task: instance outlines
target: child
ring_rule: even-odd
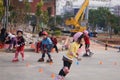
[[[47,53],[49,60],[48,58],[47,62],[52,62],[53,61],[50,54],[53,44],[51,40],[48,36],[48,33],[45,31],[42,32],[43,40],[41,42],[40,49],[42,53],[42,57],[37,61],[40,62],[44,62],[45,53]]]
[[[60,70],[59,74],[56,78],[55,80],[64,80],[64,78],[69,72],[71,65],[73,61],[73,58],[77,58],[75,59],[80,60],[82,59],[78,58],[79,54],[78,56],[78,50],[80,45],[82,41],[83,35],[81,32],[76,33],[73,37],[74,41],[74,42],[70,44],[70,48],[69,48],[67,53],[63,56],[63,64],[64,64],[62,69]]]
[[[23,62],[24,60],[24,52],[25,40],[23,37],[23,31],[22,30],[18,30],[17,32],[17,36],[16,40],[17,38],[16,45],[16,51],[15,56],[12,61],[13,62],[18,62],[19,61],[18,58],[18,54],[20,53],[22,57]]]
[[[51,38],[51,39],[53,43],[53,49],[54,47],[57,53],[58,53],[57,41],[57,39],[53,34]]]
[[[84,35],[85,47],[86,53],[82,56],[85,57],[90,57],[94,54],[90,51],[89,46],[90,48],[90,41],[89,37],[88,32],[86,29],[83,33]],[[88,54],[88,52],[89,52],[89,53]]]
[[[11,42],[9,34],[12,34],[10,33],[9,32],[5,39],[5,44],[10,44]]]
[[[15,47],[16,41],[16,36],[13,34],[11,34],[7,35],[10,37],[10,44],[8,48],[8,51],[10,51]]]
[[[42,33],[41,31],[38,35],[36,43],[36,53],[39,53],[40,49],[40,47],[42,39]]]

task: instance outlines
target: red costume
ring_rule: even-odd
[[[18,57],[19,53],[21,54],[22,58],[23,61],[24,59],[24,49],[25,43],[25,39],[21,36],[22,37],[17,37],[17,41],[16,44],[17,42],[16,47],[16,51],[15,56],[13,60],[13,62],[18,61]]]
[[[84,39],[85,43],[86,44],[90,44],[90,40],[88,35],[85,35]]]

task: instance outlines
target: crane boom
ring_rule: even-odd
[[[74,18],[72,16],[71,18],[66,20],[65,22],[66,26],[71,26],[69,25],[74,26],[74,29],[71,30],[71,32],[76,33],[77,32],[81,32],[85,30],[87,26],[83,26],[83,25],[79,23],[79,20],[81,20],[81,22],[85,20],[84,16],[87,16],[83,14],[85,14],[85,10],[87,9],[89,8],[87,8],[89,4],[89,0],[85,0],[81,7],[77,13]],[[87,14],[89,13],[87,12],[86,12]],[[85,24],[87,24],[86,21]]]
[[[89,0],[85,0],[83,4],[82,5],[82,6],[77,13],[75,17],[75,21],[78,21],[80,17],[81,16],[88,5],[89,4]]]

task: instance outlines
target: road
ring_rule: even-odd
[[[58,73],[59,71],[62,67],[62,59],[63,53],[64,55],[66,51],[62,51],[58,53],[51,53],[53,58],[54,62],[53,64],[49,64],[44,62],[45,63],[40,63],[36,61],[40,58],[41,54],[38,54],[31,51],[27,51],[26,53],[25,51],[25,61],[21,61],[21,56],[19,56],[20,61],[16,63],[12,63],[11,61],[14,55],[14,53],[10,53],[0,52],[0,80],[54,80],[54,78]],[[91,51],[95,53],[92,57],[88,58],[82,57],[82,61],[79,62],[79,64],[76,64],[76,60],[74,60],[74,62],[72,65],[70,72],[66,77],[65,80],[120,80],[120,53],[116,51],[118,49],[108,48],[107,52],[104,48],[104,46],[102,46],[96,43],[92,42],[91,47]],[[82,53],[81,56],[84,52],[84,49]],[[47,60],[47,55],[46,58]],[[52,78],[51,76],[52,74]]]

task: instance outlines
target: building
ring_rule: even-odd
[[[55,14],[55,0],[43,0],[44,3],[42,8],[44,12],[45,11],[48,11],[51,15],[52,16],[56,15]],[[37,3],[41,0],[33,0],[33,2],[31,2],[31,12],[34,13],[35,13],[36,9],[36,7]]]
[[[114,7],[114,11],[113,12],[116,16],[120,16],[120,5],[118,5]]]
[[[15,10],[22,9],[25,7],[23,2],[20,0],[13,0],[15,1],[11,0],[10,0],[10,4]]]
[[[62,15],[64,12],[63,6],[64,7],[66,3],[66,0],[57,0],[56,3],[56,15]]]
[[[55,14],[55,0],[43,0],[44,3],[42,9],[44,11],[48,11],[51,15],[52,16],[56,15]],[[24,9],[25,7],[24,0],[10,0],[10,4],[14,7],[14,9],[18,10],[19,9]],[[31,8],[30,13],[35,14],[36,10],[36,7],[37,3],[41,0],[28,0],[29,3],[30,1],[30,6]]]
[[[120,0],[88,0],[90,1],[89,4],[89,9],[96,9],[100,7],[106,7],[110,8],[110,11],[113,12],[114,11],[113,8],[115,5],[119,5],[120,1]],[[56,14],[59,15],[65,14],[63,13],[65,12],[64,9],[65,6],[67,1],[70,1],[72,3],[73,7],[73,9],[79,9],[80,8],[82,4],[85,0],[57,0],[56,4],[57,3],[56,7],[57,5],[56,9],[57,7],[57,10]]]

